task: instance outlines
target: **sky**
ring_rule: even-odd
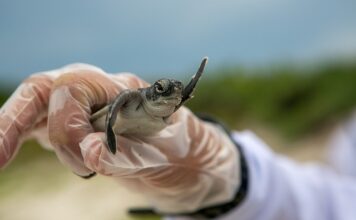
[[[308,62],[312,60],[321,60],[331,56],[349,57],[356,55],[356,0],[350,0],[188,0],[170,1],[159,0],[141,1],[135,0],[125,1],[111,0],[93,1],[65,0],[57,1],[39,0],[23,1],[17,0],[0,1],[0,84],[16,85],[32,73],[57,68],[70,63],[79,62],[89,63],[100,67],[109,72],[132,72],[146,79],[170,76],[185,77],[194,73],[203,56],[210,57],[208,71],[227,65],[240,65],[251,67],[284,62]]]

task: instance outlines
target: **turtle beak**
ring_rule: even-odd
[[[184,89],[182,93],[182,103],[179,107],[186,101],[191,98],[192,98],[192,95],[197,83],[201,77],[203,73],[208,60],[208,58],[206,57],[204,57],[197,72],[192,78],[190,82],[188,84]]]

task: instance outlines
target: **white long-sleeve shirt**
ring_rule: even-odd
[[[356,178],[349,175],[341,175],[326,168],[319,165],[303,165],[295,162],[283,156],[273,153],[270,148],[251,132],[235,132],[232,137],[241,145],[243,153],[246,159],[248,170],[249,185],[247,195],[243,202],[233,210],[218,218],[222,220],[356,220]],[[180,218],[165,218],[174,220],[183,219],[191,219],[182,217]]]
[[[240,206],[231,212],[220,218],[226,220],[263,220],[314,220],[318,219],[327,220],[356,220],[356,178],[349,176],[343,176],[319,165],[305,165],[299,164],[285,157],[273,153],[260,139],[250,132],[235,133],[234,137],[237,142],[241,144],[244,154],[246,158],[249,171],[249,188],[247,196]]]

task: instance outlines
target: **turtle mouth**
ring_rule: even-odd
[[[164,100],[168,101],[177,100],[181,100],[181,97],[173,97],[171,98],[167,98]]]
[[[182,97],[180,96],[178,97],[174,97],[166,98],[162,99],[155,103],[157,104],[154,105],[165,105],[176,106],[180,105],[180,104],[182,101]]]

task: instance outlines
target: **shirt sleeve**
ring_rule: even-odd
[[[338,172],[343,175],[347,175],[352,176],[356,178],[356,110],[352,116],[340,125],[337,128],[332,134],[330,143],[328,147],[327,156],[328,162],[331,166],[334,169]]]
[[[305,165],[299,164],[285,157],[273,153],[260,139],[250,132],[243,132],[239,133],[235,132],[233,135],[234,139],[241,145],[243,153],[247,161],[249,184],[247,196],[243,202],[232,211],[221,217],[220,219],[227,220],[311,220],[319,219],[328,220],[350,220],[356,218],[356,179],[346,176],[342,176],[332,172],[320,165],[312,164]]]
[[[248,131],[243,132],[233,132],[233,139],[239,144],[245,157],[248,169],[248,190],[247,195],[240,205],[233,210],[218,218],[220,220],[314,220],[318,219],[329,220],[354,220],[356,217],[356,178],[344,175],[340,175],[318,164],[303,164],[297,163],[285,157],[272,152],[269,147],[254,134]],[[191,220],[194,218],[188,217],[166,217],[165,220]]]

